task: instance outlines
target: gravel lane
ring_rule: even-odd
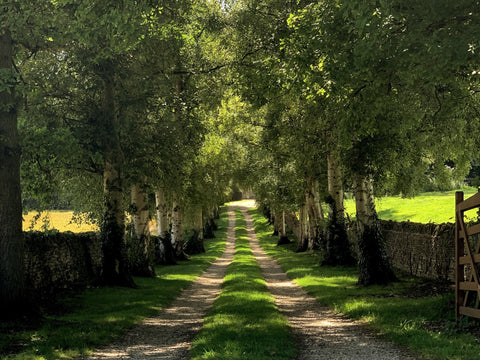
[[[246,219],[249,238],[253,253],[259,263],[269,290],[274,297],[277,306],[288,318],[298,345],[299,353],[296,360],[341,359],[370,360],[419,359],[400,348],[373,336],[361,325],[333,312],[329,308],[321,306],[317,301],[294,282],[289,279],[275,260],[267,256],[258,244],[258,240],[254,230],[251,216],[243,209],[242,211]]]

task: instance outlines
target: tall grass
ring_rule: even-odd
[[[405,346],[424,357],[435,359],[480,359],[480,342],[476,334],[465,331],[454,323],[454,294],[439,296],[422,295],[412,291],[418,287],[418,279],[404,279],[400,282],[384,286],[358,287],[356,283],[358,276],[357,269],[352,267],[336,267],[320,266],[321,255],[315,252],[295,253],[295,244],[277,247],[276,238],[271,236],[272,228],[258,211],[250,211],[254,218],[257,235],[264,250],[278,261],[288,276],[310,293],[321,303],[353,319],[360,320],[368,326],[392,341]]]
[[[236,238],[235,255],[233,261],[228,267],[221,294],[214,304],[213,308],[205,319],[204,327],[194,341],[192,351],[192,359],[196,360],[205,359],[239,359],[246,360],[279,359],[293,359],[296,351],[294,343],[289,334],[289,329],[286,317],[279,312],[261,274],[259,266],[250,248],[247,236],[245,221],[242,214],[236,211]]]
[[[167,305],[180,294],[181,290],[185,288],[211,264],[224,251],[228,218],[224,208],[218,223],[219,229],[215,238],[205,242],[206,253],[194,256],[188,261],[181,261],[179,265],[156,267],[157,276],[153,278],[135,278],[138,289],[108,287],[89,289],[77,296],[62,300],[61,305],[68,310],[62,315],[46,315],[39,324],[27,324],[23,321],[18,323],[0,323],[0,358],[21,360],[62,359],[69,359],[92,352],[96,348],[109,342],[123,333],[134,324],[156,313]]]

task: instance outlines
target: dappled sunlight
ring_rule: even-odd
[[[335,276],[332,269],[320,267],[302,254],[291,254],[290,259],[286,259],[294,270],[290,271],[288,275],[294,278],[308,293],[290,280],[277,263],[272,259],[265,256],[262,249],[257,244],[256,237],[253,233],[250,240],[255,257],[259,260],[265,279],[279,309],[287,315],[296,337],[299,341],[299,359],[316,359],[331,358],[332,354],[341,359],[360,358],[401,358],[398,351],[389,344],[378,341],[366,335],[359,324],[333,312],[320,304],[325,300],[325,296],[331,296],[330,300],[335,301],[339,291],[347,292],[354,288],[356,279],[352,276],[340,276]],[[361,318],[366,321],[374,321],[376,316],[373,311],[373,303],[363,299],[354,299],[351,304],[350,313],[357,311],[362,313]],[[259,232],[260,240],[269,239],[269,235]],[[318,295],[319,302],[307,293]],[[344,297],[339,297],[339,301],[343,301]],[[292,263],[292,257],[297,258]],[[346,272],[352,271],[347,267]]]
[[[316,286],[331,287],[352,288],[356,288],[357,279],[352,277],[328,277],[316,276],[308,274],[302,277],[294,276],[297,283],[302,286]]]
[[[141,324],[129,331],[129,341],[125,344],[112,345],[107,351],[97,353],[94,358],[100,359],[109,354],[120,354],[125,352],[130,356],[138,352],[144,356],[148,354],[156,358],[183,358],[187,356],[192,334],[201,328],[204,316],[217,296],[221,293],[221,285],[228,265],[234,253],[233,214],[230,213],[230,224],[227,234],[227,244],[223,255],[219,258],[201,275],[196,279],[194,283],[183,291],[168,307],[164,309],[156,316],[146,320]],[[169,273],[166,277],[176,278]],[[166,280],[170,282],[179,280]]]
[[[159,310],[166,312],[166,305],[171,303],[196,278],[200,275],[215,258],[215,254],[220,255],[225,246],[226,218],[222,213],[216,238],[205,242],[207,253],[192,256],[190,260],[175,266],[156,266],[156,278],[135,277],[138,289],[116,287],[90,288],[70,299],[65,299],[62,303],[61,309],[68,309],[67,314],[46,317],[42,326],[38,331],[27,330],[18,332],[15,336],[21,341],[25,359],[41,359],[72,358],[89,352],[94,348],[110,342],[138,322],[158,314]],[[142,337],[134,335],[129,340],[117,343],[95,355],[94,358],[117,358],[126,354],[130,356],[137,351],[158,359],[162,358],[162,354],[188,349],[189,344],[175,337],[167,341],[167,337],[161,336],[162,326],[150,319],[132,328],[130,335],[145,331],[156,335]],[[195,291],[188,299],[198,305],[177,306],[173,313],[183,315],[178,318],[166,321],[164,328],[168,332],[187,326],[198,329],[189,311],[205,305],[207,296]],[[215,290],[209,285],[200,285],[208,293],[212,293],[215,298]],[[147,343],[147,337],[153,338],[154,343]],[[217,283],[218,295],[222,277]],[[155,342],[164,341],[163,345]],[[137,343],[131,343],[136,339]],[[199,315],[200,321],[203,316]]]

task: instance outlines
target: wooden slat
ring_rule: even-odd
[[[469,291],[475,291],[479,290],[480,286],[476,283],[474,282],[470,282],[466,281],[464,282],[460,282],[459,284],[459,288],[460,290]]]
[[[468,236],[470,236],[474,235],[478,233],[480,233],[480,224],[476,224],[476,225],[471,226],[467,228],[467,232]]]
[[[467,232],[468,236],[470,236],[474,235],[478,233],[480,233],[480,224],[476,224],[476,225],[471,226],[467,228]],[[463,231],[460,231],[459,235],[461,238],[465,238],[464,233]]]
[[[477,193],[460,203],[456,206],[456,210],[459,211],[467,211],[480,206],[480,193]]]
[[[480,318],[480,309],[477,309],[461,306],[459,308],[459,312],[461,315],[472,316],[470,317]]]
[[[469,256],[463,256],[459,258],[458,261],[460,265],[465,265],[470,263],[470,259]],[[480,254],[475,254],[474,256],[473,254],[474,262],[476,263],[480,263]]]

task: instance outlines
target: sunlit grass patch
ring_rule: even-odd
[[[430,192],[422,193],[415,197],[411,198],[403,198],[399,196],[384,197],[376,199],[376,207],[380,218],[384,220],[409,221],[423,223],[433,222],[434,223],[455,222],[455,190],[444,192]],[[345,201],[346,211],[351,218],[355,217],[355,204],[353,199],[349,199]],[[466,198],[471,196],[477,192],[477,189],[470,187],[459,189],[464,192]],[[476,218],[476,213],[469,215],[472,219]]]
[[[107,343],[120,335],[135,323],[156,314],[173,300],[224,251],[228,217],[223,208],[218,225],[219,229],[215,238],[205,241],[206,253],[192,256],[190,260],[179,262],[179,265],[156,267],[157,278],[135,278],[138,289],[111,287],[88,289],[77,296],[65,299],[61,302],[68,311],[63,315],[50,315],[45,317],[39,325],[33,324],[29,326],[24,323],[10,324],[0,323],[0,358],[20,360],[47,359],[69,359],[90,353],[96,348]]]
[[[289,329],[287,320],[278,310],[262,276],[258,264],[253,255],[248,242],[245,221],[241,214],[237,212],[236,217],[237,224],[236,231],[236,250],[233,262],[228,267],[223,286],[222,292],[205,320],[204,327],[194,341],[192,349],[192,359],[293,359],[296,351],[294,343],[289,334]]]
[[[411,296],[411,289],[421,280],[404,278],[401,282],[394,283],[384,286],[359,287],[356,283],[358,275],[355,267],[320,267],[321,252],[295,253],[295,244],[276,247],[277,238],[272,236],[272,228],[257,209],[250,211],[254,219],[257,235],[264,250],[278,261],[289,277],[293,279],[308,292],[316,297],[319,302],[353,319],[360,320],[379,333],[397,343],[405,346],[424,357],[434,359],[480,359],[480,339],[476,336],[478,329],[472,333],[459,331],[454,321],[454,297],[452,293],[440,296],[420,295]]]

